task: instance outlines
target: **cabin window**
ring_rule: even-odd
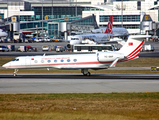
[[[71,38],[71,40],[79,40],[79,38]]]
[[[49,63],[52,61],[50,60],[46,61]]]
[[[16,59],[16,61],[19,61],[19,59]]]
[[[44,60],[41,60],[41,63],[44,63]]]
[[[70,62],[70,59],[67,59],[67,62]]]
[[[72,60],[75,62],[77,62],[77,59]]]
[[[64,62],[63,58],[62,60],[61,58],[61,62]]]
[[[34,63],[37,63],[39,61],[35,60]]]
[[[54,60],[54,62],[57,62],[57,60]]]

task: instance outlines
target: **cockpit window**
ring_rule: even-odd
[[[11,61],[19,61],[19,59],[16,59],[16,58]]]
[[[14,61],[16,61],[16,59],[11,60]]]
[[[71,40],[79,40],[79,38],[71,38]]]

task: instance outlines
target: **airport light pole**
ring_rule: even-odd
[[[42,39],[43,37],[43,0],[42,1]]]
[[[76,18],[77,16],[77,0],[76,1]]]
[[[121,27],[123,27],[123,0],[121,2]]]
[[[52,20],[53,18],[53,0],[52,1]],[[51,28],[51,36],[54,36],[52,32],[52,27]],[[50,25],[52,26],[52,24]]]
[[[7,24],[8,22],[8,0],[7,1]]]
[[[52,20],[53,18],[53,0],[52,1]]]

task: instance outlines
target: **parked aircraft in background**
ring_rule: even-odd
[[[129,35],[129,31],[128,33],[127,29],[123,28],[124,27],[120,28],[113,28],[113,16],[110,16],[110,17],[107,28],[102,28],[94,29],[90,32],[95,33],[108,33],[113,34],[113,36],[117,37],[115,36],[121,37],[119,36],[124,37]]]
[[[112,28],[112,32],[113,36],[120,36],[118,37],[122,36],[120,37],[124,36],[128,36],[129,35],[129,31],[128,33],[127,29],[123,28]],[[92,33],[105,33],[106,29],[107,28],[99,28],[101,29],[96,29],[92,30]]]
[[[91,41],[93,41],[93,42],[102,44],[105,43],[109,43],[110,41],[110,39],[112,39],[111,42],[112,44],[113,39],[111,38],[116,37],[124,37],[129,35],[127,30],[124,28],[112,28],[113,26],[113,16],[110,16],[109,21],[104,33],[100,32],[99,34],[98,32],[95,34],[88,34],[76,35],[71,38],[70,42],[71,43],[66,46],[68,47],[69,49],[71,45],[83,43],[81,42],[87,39],[88,40],[90,40],[90,42],[87,43],[92,43]],[[122,41],[120,38],[120,40],[115,39],[114,42]],[[93,29],[97,31],[99,30],[101,31],[105,29]]]
[[[127,61],[132,60],[138,58],[139,53],[143,44],[143,39],[150,36],[142,35],[137,35],[135,36],[129,36],[128,40],[127,41],[122,48],[118,51],[99,52],[92,54],[79,54],[59,55],[51,55],[45,56],[47,55],[39,56],[29,56],[17,57],[13,60],[3,65],[2,67],[9,69],[15,69],[14,76],[16,76],[19,69],[34,68],[47,68],[48,70],[51,68],[59,69],[72,70],[77,69],[81,69],[81,73],[83,73],[83,75],[90,75],[90,72],[87,70],[90,69],[96,70],[101,69],[106,69],[112,67],[116,67],[114,66],[118,63]]]
[[[1,29],[0,30],[0,37],[5,37],[9,35]]]

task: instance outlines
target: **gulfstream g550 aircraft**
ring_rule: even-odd
[[[14,60],[7,63],[2,66],[2,67],[10,69],[15,69],[14,76],[16,76],[18,71],[18,69],[35,68],[44,68],[51,69],[49,68],[63,69],[67,69],[65,70],[72,69],[81,69],[81,71],[83,74],[84,75],[90,75],[90,72],[88,72],[88,69],[98,70],[99,69],[106,69],[110,67],[116,67],[114,66],[118,63],[127,61],[132,60],[138,58],[139,53],[141,49],[143,43],[143,39],[150,36],[141,35],[137,35],[135,36],[129,36],[128,40],[127,41],[124,45],[119,51],[99,52],[92,54],[81,54],[57,55],[53,55],[45,56],[47,55],[39,56],[32,56],[16,57]]]

